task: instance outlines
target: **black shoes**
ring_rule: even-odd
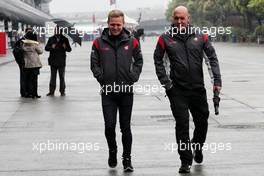
[[[37,98],[37,99],[40,98],[42,97],[40,95],[36,95],[31,97],[34,98],[32,99]]]
[[[45,96],[49,96],[53,97],[54,95],[54,93],[50,92]],[[61,96],[66,96],[65,92],[63,92],[62,91]]]
[[[110,168],[115,168],[117,165],[117,151],[115,150],[111,151],[109,151],[109,153],[108,164]],[[123,158],[122,165],[123,163],[124,172],[133,172],[134,170],[134,169],[131,163],[131,158]]]
[[[190,142],[192,142],[193,154],[193,158],[195,162],[199,164],[203,162],[203,158],[202,147],[198,144],[193,143],[193,141]],[[191,165],[192,164],[182,164],[179,170],[179,173],[190,173]]]
[[[193,139],[191,140],[193,151],[193,158],[195,162],[199,164],[203,162],[203,156],[202,149],[202,145],[198,143],[194,143],[193,140]]]
[[[25,95],[24,98],[33,98],[33,95]]]
[[[108,164],[110,168],[115,168],[117,165],[117,151],[109,151],[109,153]]]
[[[190,173],[190,170],[191,166],[186,164],[185,164],[181,165],[181,166],[179,170],[179,173]]]
[[[37,99],[42,97],[39,95],[25,95],[24,98],[30,98],[35,99],[36,98]]]
[[[202,149],[196,149],[196,151],[195,149],[193,153],[194,159],[195,162],[200,164],[201,163],[203,162],[203,156]]]
[[[46,96],[54,96],[54,93],[49,92]]]
[[[133,172],[134,170],[134,169],[131,162],[131,158],[123,158],[123,161],[122,161],[124,169],[124,172]]]

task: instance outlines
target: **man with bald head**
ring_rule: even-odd
[[[178,152],[180,156],[181,164],[179,171],[179,173],[189,173],[193,160],[198,163],[202,163],[203,159],[202,148],[204,143],[205,143],[208,125],[209,110],[207,100],[206,90],[204,86],[203,69],[203,59],[204,53],[209,59],[214,77],[214,81],[213,90],[220,92],[222,83],[218,60],[214,49],[211,43],[207,38],[207,35],[199,31],[193,31],[190,23],[190,16],[186,7],[182,6],[177,6],[172,14],[173,22],[170,29],[160,36],[154,53],[154,59],[156,71],[159,80],[166,90],[166,93],[170,101],[172,112],[176,122],[176,139],[178,146]],[[195,127],[192,140],[190,140],[189,133],[189,111],[191,113]],[[167,53],[170,63],[170,67],[169,76],[167,73],[163,61],[164,53]]]
[[[179,6],[175,8],[173,13],[173,17],[174,23],[177,28],[184,27],[182,28],[187,27],[187,24],[188,26],[190,20],[190,16],[188,12],[188,9],[186,7],[182,6]]]

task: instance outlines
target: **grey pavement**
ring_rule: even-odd
[[[0,66],[0,176],[52,176],[56,175],[69,176],[119,176],[123,175],[140,176],[177,176],[180,163],[175,144],[174,121],[170,109],[168,100],[164,93],[154,92],[149,94],[139,91],[135,93],[132,122],[133,139],[132,160],[136,171],[130,175],[122,172],[121,156],[122,150],[120,130],[117,125],[117,138],[119,147],[118,164],[117,169],[109,169],[107,165],[108,152],[104,132],[104,126],[98,85],[91,73],[89,61],[91,43],[86,43],[81,47],[73,48],[72,53],[68,54],[66,73],[66,97],[60,97],[58,91],[53,98],[44,96],[48,92],[49,76],[49,68],[47,64],[47,52],[42,57],[43,66],[39,79],[39,93],[43,98],[36,100],[19,98],[19,79],[18,68],[15,62],[5,64]],[[220,116],[213,115],[212,88],[206,68],[204,70],[209,103],[211,112],[209,120],[209,128],[207,140],[208,150],[204,150],[204,161],[202,165],[193,164],[190,175],[212,176],[233,175],[264,175],[264,96],[263,92],[264,82],[264,46],[214,43],[220,61],[223,80],[223,88],[221,96]],[[143,71],[138,85],[160,85],[155,74],[152,56],[156,42],[156,38],[146,38],[146,42],[142,43],[142,48],[144,56],[144,62]],[[68,148],[58,148],[60,144],[67,144]],[[194,127],[190,118],[191,135]],[[41,152],[40,147],[44,150],[45,145],[51,147]],[[85,151],[82,147],[85,142]]]
[[[12,54],[12,50],[10,49],[8,49],[6,55],[2,56],[1,54],[0,57],[0,66],[6,64],[7,64],[14,61],[13,55]]]

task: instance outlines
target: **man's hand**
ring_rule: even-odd
[[[220,93],[220,92],[222,88],[221,86],[213,86],[213,91],[215,92],[216,91]]]
[[[65,49],[67,48],[67,47],[65,43],[63,45],[64,50]]]
[[[52,48],[55,49],[56,48],[56,44],[52,44]]]
[[[220,100],[221,100],[219,96],[221,89],[221,87],[219,86],[214,86],[213,88],[213,92],[214,94],[213,99],[215,111],[215,115],[218,115],[219,113],[219,104]]]
[[[173,84],[168,84],[166,88],[165,86],[165,91],[167,96],[169,96],[169,95],[173,88]]]

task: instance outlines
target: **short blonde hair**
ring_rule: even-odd
[[[108,19],[107,22],[111,21],[110,20],[110,18],[121,17],[123,17],[123,23],[124,21],[124,13],[120,10],[114,9],[116,10],[111,10],[108,15]]]

